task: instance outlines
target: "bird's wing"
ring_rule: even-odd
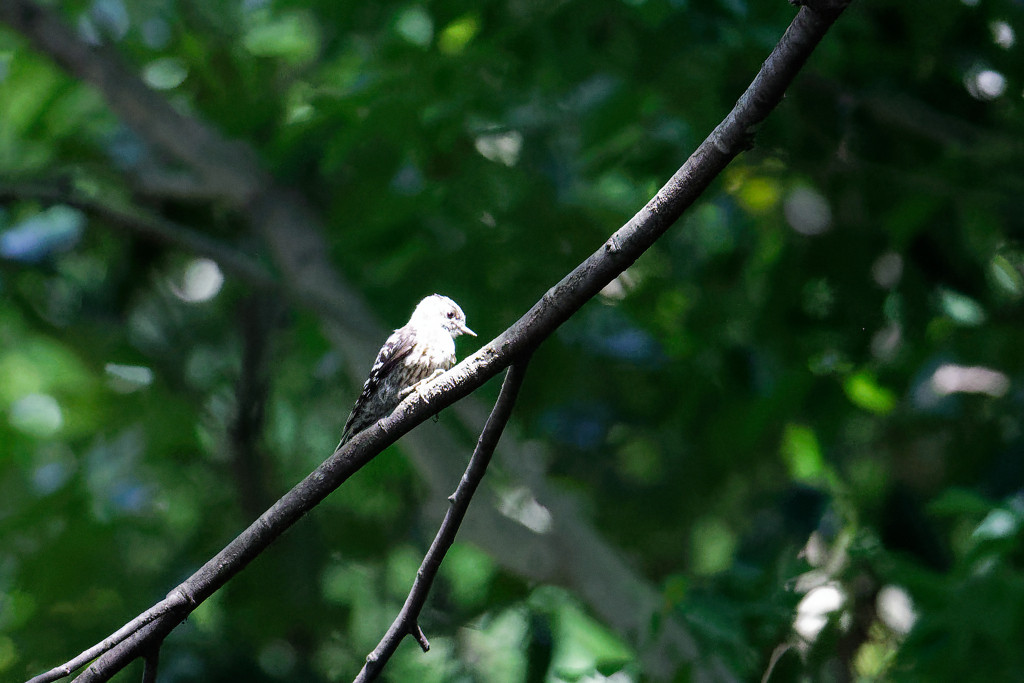
[[[397,367],[411,351],[414,345],[414,334],[404,327],[394,331],[381,348],[361,391],[346,422],[340,446],[344,444],[349,438],[374,422],[380,416],[365,424],[360,424],[365,415],[369,402],[381,389],[384,380],[396,371]]]

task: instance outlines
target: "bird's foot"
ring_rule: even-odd
[[[399,401],[403,400],[414,392],[424,401],[427,399],[426,389],[426,385],[444,373],[444,369],[437,369],[429,376],[421,380],[415,384],[402,390],[399,395]]]

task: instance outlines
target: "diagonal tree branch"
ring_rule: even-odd
[[[339,306],[340,295],[332,292],[332,286],[306,287],[301,292],[293,283],[293,278],[280,279],[256,259],[201,232],[134,207],[117,207],[97,199],[85,197],[76,192],[53,185],[33,183],[14,184],[0,183],[0,201],[21,200],[35,200],[51,204],[64,204],[100,219],[112,228],[137,235],[157,243],[181,249],[216,261],[225,272],[232,274],[259,291],[281,290],[298,305],[306,307],[331,320],[348,320],[352,308]],[[295,234],[308,229],[304,227]],[[298,255],[303,260],[307,255]]]
[[[46,53],[64,69],[76,77],[97,87],[112,109],[141,136],[166,150],[198,172],[209,189],[242,205],[263,187],[271,184],[271,178],[259,165],[252,150],[242,144],[228,141],[196,119],[181,114],[174,110],[161,95],[149,87],[131,71],[112,47],[90,45],[79,38],[57,13],[30,0],[0,0],[0,19],[22,33],[42,52]],[[160,111],[160,117],[151,116],[154,111]]]
[[[146,625],[97,660],[79,680],[106,681],[135,657],[152,638],[159,639],[370,458],[432,414],[465,396],[538,344],[645,251],[668,228],[748,142],[754,126],[768,115],[824,34],[850,0],[822,0],[802,9],[735,108],[654,198],[594,254],[547,293],[523,318],[470,358],[434,382],[420,396],[415,394],[390,416],[366,430],[333,455],[165,600],[139,619]],[[62,43],[78,41],[56,16],[26,0],[0,0],[0,18],[15,26],[69,70],[101,88],[113,108],[144,135],[164,144],[207,176],[212,168],[225,174],[218,181],[227,198],[243,208],[253,226],[263,234],[297,294],[325,290],[337,308],[353,315],[340,318],[357,322],[338,333],[362,346],[375,329],[362,300],[342,286],[325,259],[322,239],[308,227],[317,223],[299,195],[272,187],[268,176],[235,143],[227,143],[205,128],[199,140],[212,143],[213,151],[206,160],[196,153],[195,140],[183,135],[169,141],[163,132],[150,130],[166,109],[177,114],[149,89],[135,100],[119,90],[117,78],[137,81],[110,52],[76,49],[69,52]],[[169,124],[177,130],[184,124],[174,119]]]
[[[280,284],[270,271],[253,258],[200,232],[155,215],[132,208],[118,208],[102,201],[81,196],[73,191],[67,191],[55,186],[39,184],[0,184],[0,201],[23,200],[36,200],[49,204],[64,204],[100,219],[115,229],[134,234],[161,244],[178,248],[216,261],[224,271],[235,275],[257,290],[268,290],[280,288]]]
[[[414,635],[425,653],[429,648],[429,644],[418,623],[419,615],[425,603],[434,579],[447,552],[453,543],[476,490],[482,480],[497,444],[510,417],[523,381],[529,358],[524,358],[511,365],[506,375],[500,394],[482,431],[469,463],[455,492],[449,499],[449,509],[417,573],[413,586],[399,614],[377,647],[367,657],[365,665],[355,679],[355,683],[369,683],[375,680],[406,635]]]

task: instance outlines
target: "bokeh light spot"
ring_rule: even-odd
[[[907,591],[901,587],[893,585],[887,585],[880,590],[876,599],[876,607],[880,620],[893,631],[901,635],[905,635],[909,633],[917,619],[912,599]]]
[[[397,33],[409,42],[421,47],[428,47],[433,39],[434,29],[433,22],[428,12],[419,5],[407,8],[400,13],[396,22],[395,29]]]
[[[517,131],[510,131],[504,133],[479,136],[475,142],[475,147],[480,154],[491,161],[503,164],[510,167],[514,166],[517,162],[522,149],[523,135]]]
[[[453,55],[461,53],[478,32],[479,24],[475,16],[467,15],[452,22],[443,30],[439,38],[438,45],[440,51],[446,54]]]
[[[828,231],[832,224],[832,214],[830,206],[826,198],[820,193],[810,187],[798,187],[789,193],[784,204],[784,214],[789,225],[798,233],[809,236],[818,235]]]
[[[190,262],[183,273],[181,288],[173,287],[174,294],[182,300],[191,303],[198,303],[208,301],[218,294],[224,282],[224,277],[220,269],[215,262],[209,259],[201,258]]]
[[[58,432],[63,425],[63,416],[60,406],[55,398],[47,394],[30,394],[19,399],[12,404],[9,410],[8,418],[11,425],[24,433],[40,438],[49,438]]]

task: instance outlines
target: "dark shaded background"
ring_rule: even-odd
[[[771,680],[1022,681],[1024,666],[1022,335],[1024,192],[1024,5],[1018,1],[860,0],[839,20],[755,142],[661,242],[537,351],[524,387],[504,463],[490,473],[472,522],[447,560],[422,622],[434,647],[427,656],[407,641],[384,675],[394,681],[760,680],[774,652],[781,656]],[[279,184],[308,200],[336,270],[378,319],[339,322],[375,329],[374,349],[424,295],[441,291],[459,302],[482,339],[497,335],[646,201],[728,111],[792,18],[795,9],[774,0],[441,1],[421,4],[199,0],[95,0],[58,5],[81,39],[110,45],[179,111],[253,147]],[[7,27],[0,26],[0,572],[0,679],[18,681],[74,656],[162,597],[331,452],[369,364],[366,346],[347,345],[318,307],[219,270],[210,262],[27,190],[29,186],[159,215],[200,232],[275,270],[275,251],[241,212],[154,143],[120,123],[95,90],[69,77]],[[452,409],[411,443],[386,451],[174,632],[162,651],[161,681],[349,681],[397,612],[452,487],[426,453],[432,443],[458,471],[473,440],[471,408]],[[591,565],[607,555],[620,594],[585,585]],[[675,653],[651,645],[683,628]],[[461,339],[460,357],[479,342]]]

